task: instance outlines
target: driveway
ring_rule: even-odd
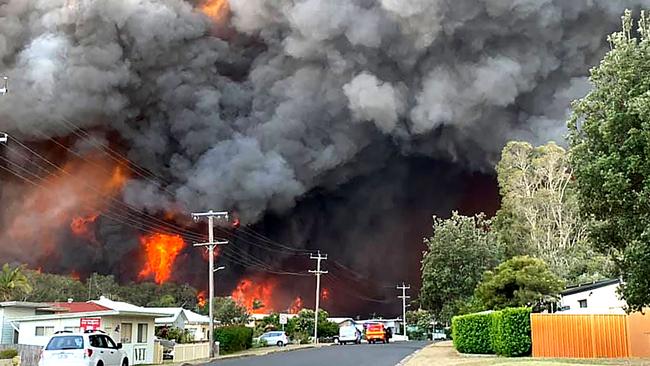
[[[382,344],[374,344],[348,345],[342,346],[338,345],[319,348],[277,353],[264,356],[215,361],[205,365],[214,366],[394,366],[407,356],[429,344],[428,342],[400,342],[386,345]]]

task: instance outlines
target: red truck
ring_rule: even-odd
[[[384,343],[388,343],[387,334],[385,327],[382,323],[371,323],[366,325],[365,336],[368,343],[377,343],[379,342]]]

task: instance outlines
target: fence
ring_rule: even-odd
[[[650,314],[635,313],[630,315],[594,315],[531,314],[532,342],[532,353],[534,357],[589,358],[614,358],[637,357],[650,357]]]
[[[23,345],[19,345],[0,345],[0,350],[11,349],[15,349],[21,357],[21,366],[37,366],[40,359],[40,354],[43,347],[37,346]]]
[[[182,344],[178,344],[174,346],[174,362],[181,362],[205,359],[209,358],[209,342],[202,342],[204,343]]]

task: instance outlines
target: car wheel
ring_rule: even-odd
[[[97,364],[97,366],[104,366],[103,362],[101,361],[100,360]]]
[[[277,344],[278,347],[283,347],[284,345],[283,341],[278,341]]]
[[[122,366],[129,366],[128,359],[124,359],[122,363]]]

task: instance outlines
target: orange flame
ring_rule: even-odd
[[[200,308],[202,308],[206,306],[207,304],[206,295],[206,291],[200,291],[197,296],[197,303]]]
[[[205,14],[211,18],[216,22],[221,22],[226,19],[230,12],[230,6],[228,0],[207,0],[201,7],[201,11]]]
[[[246,307],[249,313],[254,314],[265,314],[273,312],[272,295],[277,283],[270,280],[265,281],[261,284],[255,284],[251,279],[243,279],[233,291],[231,295],[234,300],[242,306]]]
[[[73,234],[79,237],[85,238],[93,243],[98,244],[95,234],[93,226],[100,213],[93,213],[85,216],[77,216],[73,218],[70,224],[70,228]]]
[[[94,234],[91,223],[94,219],[95,213],[101,212],[106,206],[107,200],[118,195],[128,178],[123,168],[99,152],[91,152],[81,158],[75,158],[62,165],[62,169],[65,173],[57,171],[46,177],[40,186],[33,187],[22,184],[12,187],[21,198],[20,202],[13,202],[13,211],[27,214],[15,215],[7,222],[7,226],[0,234],[0,242],[18,242],[22,245],[1,248],[2,257],[24,262],[33,262],[36,254],[43,253],[56,253],[61,228],[70,227],[73,233],[92,241]],[[34,230],[34,222],[38,222],[38,230]]]
[[[70,277],[77,281],[79,281],[81,277],[79,273],[75,271],[72,271],[72,274],[71,272]]]
[[[296,314],[300,312],[301,309],[302,311],[303,306],[303,302],[301,297],[296,297],[291,304],[288,312],[291,314]]]
[[[323,288],[321,292],[321,297],[323,301],[326,301],[330,299],[330,293],[329,289],[325,288]]]
[[[142,279],[153,275],[155,283],[162,284],[168,281],[171,276],[174,263],[177,257],[185,247],[185,243],[181,236],[177,235],[170,235],[157,233],[140,238],[142,248],[146,256],[146,261],[144,267],[138,275]]]

